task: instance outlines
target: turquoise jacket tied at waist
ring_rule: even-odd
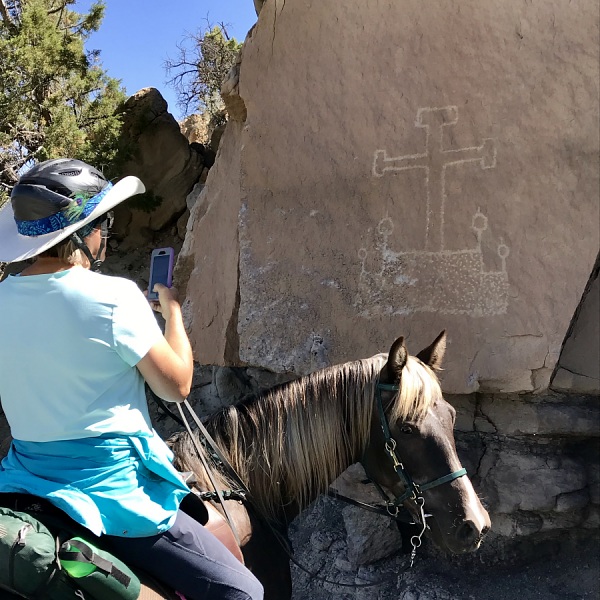
[[[0,492],[23,492],[46,498],[76,521],[97,535],[103,534],[132,537],[152,536],[167,530],[173,525],[180,502],[189,490],[171,463],[174,454],[154,431],[152,436],[103,436],[73,440],[46,442],[27,442],[14,440],[0,467]]]

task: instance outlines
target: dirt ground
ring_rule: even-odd
[[[293,566],[294,600],[600,600],[600,537],[597,530],[577,537],[564,535],[561,539],[525,543],[511,549],[503,543],[503,551],[498,550],[500,541],[492,539],[476,553],[459,557],[444,556],[426,541],[410,570],[408,554],[398,554],[371,565],[355,568],[350,565],[346,556],[345,533],[340,506],[330,499],[321,499],[292,524],[291,535],[297,561],[312,572],[312,576]],[[377,586],[360,588],[344,587],[316,580],[316,576],[351,585],[369,582],[380,582]],[[325,549],[314,544],[315,533],[324,531],[330,536],[331,544]]]

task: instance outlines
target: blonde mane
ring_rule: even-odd
[[[250,491],[252,504],[265,518],[276,518],[288,507],[300,511],[327,489],[330,483],[352,463],[360,460],[369,441],[376,385],[388,355],[380,354],[370,358],[329,367],[313,373],[226,408],[211,416],[205,424],[223,454]],[[402,372],[401,390],[388,410],[390,424],[400,420],[421,418],[441,391],[434,373],[416,358],[410,357]],[[187,435],[182,433],[172,444],[180,470],[193,470],[201,480],[203,470]],[[222,483],[228,489],[235,489],[237,485],[224,477]],[[202,481],[204,490],[211,486]],[[210,462],[211,457],[208,451],[205,455]]]
[[[435,401],[443,396],[437,376],[433,370],[415,357],[410,356],[402,370],[400,393],[389,410],[388,418],[390,423],[401,421],[418,421],[422,419]]]

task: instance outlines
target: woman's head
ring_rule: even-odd
[[[39,254],[38,258],[56,258],[61,261],[69,264],[82,266],[89,269],[92,265],[84,252],[75,243],[69,236],[49,249]],[[106,240],[109,236],[113,220],[113,212],[110,211],[78,230],[77,232],[93,255],[98,252],[96,248],[101,246],[102,240]],[[99,256],[100,261],[104,259],[104,256]],[[93,235],[98,239],[90,239]]]
[[[131,196],[146,191],[142,183],[137,177],[126,177],[113,186],[97,169],[81,161],[73,159],[53,159],[36,165],[22,176],[12,192],[11,201],[0,212],[0,261],[13,262],[41,255],[56,247],[55,252],[68,260],[79,260],[76,250],[87,258],[91,267],[96,269],[101,263],[101,255],[105,246],[105,240],[97,252],[92,253],[87,243],[104,221],[108,212],[119,203]]]

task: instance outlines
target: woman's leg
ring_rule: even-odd
[[[103,536],[119,558],[131,566],[141,568],[175,590],[185,595],[188,600],[263,600],[263,589],[260,583],[245,566],[240,563],[214,536],[201,525],[180,510],[174,525],[170,530],[157,536],[138,538],[129,538],[113,536]]]

